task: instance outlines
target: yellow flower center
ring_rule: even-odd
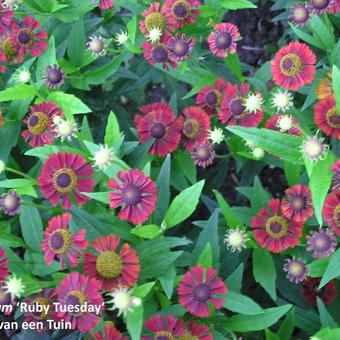
[[[183,127],[183,133],[187,138],[192,139],[196,137],[199,133],[200,129],[199,124],[196,120],[192,119],[188,119],[184,122]]]
[[[107,251],[102,253],[98,256],[98,257],[96,261],[96,269],[99,275],[107,279],[111,279],[116,277],[119,276],[122,270],[122,262],[121,257],[116,253],[111,251]]]
[[[32,301],[32,305],[48,306],[49,304],[48,300],[46,298],[40,297],[38,298],[37,298]],[[32,313],[32,317],[37,320],[46,320],[48,316],[48,313],[45,313],[44,309],[42,312],[36,312]]]
[[[269,235],[273,238],[280,238],[284,236],[287,233],[288,229],[288,224],[286,220],[283,217],[279,216],[273,216],[267,221],[266,226],[266,230]]]
[[[199,337],[189,334],[191,333],[186,332],[186,333],[180,336],[179,339],[180,340],[199,340]]]
[[[69,292],[65,300],[65,305],[70,306],[75,306],[79,307],[85,304],[86,300],[87,300],[85,295],[84,292],[77,290],[72,290],[74,291]],[[80,316],[84,313],[83,312],[79,310],[78,312],[72,312],[68,313],[71,314],[73,316]]]
[[[335,128],[340,128],[340,115],[337,111],[336,108],[333,108],[327,112],[326,116],[326,120],[330,127]]]
[[[301,72],[303,64],[299,56],[295,54],[291,53],[287,54],[288,55],[283,56],[280,62],[280,67],[281,71],[285,76],[292,77],[296,77]]]
[[[78,181],[76,173],[71,169],[69,168],[63,168],[56,171],[53,176],[53,183],[54,187],[58,192],[63,193],[69,193],[73,191],[77,185]]]
[[[157,28],[161,30],[162,31],[164,30],[166,25],[166,21],[164,17],[161,13],[157,12],[153,12],[153,13],[148,14],[145,19],[145,26],[148,31],[153,30],[151,29]]]
[[[340,228],[340,204],[338,204],[334,210],[333,216],[336,226]]]
[[[36,112],[29,117],[27,125],[29,130],[32,134],[38,135],[43,133],[47,128],[49,123],[49,119],[47,115],[45,113],[41,112]]]
[[[160,331],[156,333],[154,337],[154,340],[175,340],[175,338],[170,332],[164,331]]]
[[[51,234],[48,242],[49,244],[50,249],[56,254],[60,254],[64,253],[68,250],[72,243],[71,235],[69,231],[65,229],[57,229]]]

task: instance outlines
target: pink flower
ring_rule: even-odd
[[[196,17],[200,14],[200,10],[196,8],[201,5],[201,0],[166,0],[163,6],[164,13],[169,13],[174,19],[178,28],[182,28],[185,24],[192,24],[196,22]]]
[[[4,281],[8,275],[9,274],[8,267],[8,260],[6,251],[1,247],[0,248],[0,281]]]

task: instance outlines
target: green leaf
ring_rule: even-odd
[[[292,305],[289,304],[278,307],[263,309],[262,313],[254,315],[250,317],[246,315],[237,315],[229,318],[223,322],[224,327],[228,330],[236,332],[246,332],[257,331],[262,330],[271,326],[274,324],[284,315],[291,309]]]
[[[254,315],[259,314],[263,312],[262,308],[254,301],[250,298],[246,296],[233,291],[230,291],[225,295],[224,300],[224,308],[225,308],[233,312],[238,313],[245,315]]]
[[[280,340],[279,336],[277,335],[269,329],[265,329],[265,332],[266,340]]]
[[[214,193],[221,211],[224,217],[226,223],[229,228],[233,228],[242,225],[242,222],[237,218],[232,210],[229,205],[223,197],[217,190],[213,190]]]
[[[233,54],[229,54],[225,59],[225,63],[227,66],[230,72],[240,81],[244,80],[243,79],[243,78],[240,61],[237,53]]]
[[[141,339],[141,335],[143,324],[143,317],[144,313],[143,304],[139,306],[134,307],[131,311],[126,314],[125,321],[127,329],[132,339],[133,340],[139,340]]]
[[[27,99],[35,96],[36,92],[33,86],[31,85],[24,84],[20,84],[13,87],[0,91],[0,102],[16,100]]]
[[[329,263],[329,258],[326,257],[315,260],[307,265],[308,271],[308,275],[312,277],[319,277],[323,276]]]
[[[290,312],[288,314],[283,322],[282,322],[278,331],[277,334],[278,335],[280,340],[290,340],[292,336],[295,326],[295,308],[292,308]]]
[[[31,187],[37,183],[33,180],[25,179],[11,179],[9,180],[0,181],[0,188],[12,188],[27,187]]]
[[[212,265],[212,251],[210,243],[207,243],[204,249],[198,259],[197,264],[197,265],[201,265],[205,267],[211,267]]]
[[[57,64],[56,60],[56,56],[55,41],[54,36],[51,36],[48,42],[48,46],[46,50],[41,54],[37,60],[36,73],[36,79],[39,80],[41,79],[45,72],[46,67],[49,65],[53,65]]]
[[[251,8],[257,8],[257,6],[251,2],[247,0],[220,0],[220,5],[225,8],[233,10]]]
[[[301,164],[302,162],[300,150],[299,151],[302,141],[302,137],[290,135],[275,131],[263,128],[248,128],[236,126],[232,127],[227,127],[226,129],[237,135],[245,140],[253,142],[256,146],[260,147],[265,151],[279,157],[284,160],[289,162]]]
[[[320,317],[320,319],[322,327],[327,328],[325,327],[335,328],[337,325],[333,318],[326,308],[322,300],[318,297],[316,297],[317,299],[317,305]]]
[[[335,45],[334,35],[330,27],[333,27],[331,26],[327,26],[323,20],[322,17],[317,15],[313,15],[309,20],[309,25],[314,34],[323,45],[325,50],[332,51]]]
[[[155,284],[155,282],[149,282],[142,285],[136,287],[133,291],[133,295],[140,298],[145,298],[151,291]]]
[[[285,162],[284,165],[284,170],[287,181],[290,187],[297,183],[301,175],[302,166],[299,164],[293,164],[289,162]]]
[[[337,110],[338,116],[340,113],[340,72],[339,68],[335,65],[333,65],[332,72],[332,76],[333,90],[336,103]]]
[[[92,110],[78,98],[75,96],[71,94],[67,94],[59,91],[54,91],[56,92],[52,92],[48,97],[48,100],[53,102],[57,104],[62,110],[65,114],[67,118],[73,121],[74,119],[72,115],[92,112]]]
[[[108,118],[105,135],[104,140],[105,144],[111,147],[112,146],[117,143],[121,140],[121,136],[118,122],[115,113],[111,111]]]
[[[340,328],[333,329],[325,328],[316,333],[314,336],[315,339],[330,340],[340,339]]]
[[[256,282],[260,284],[271,297],[274,300],[276,300],[276,283],[275,285],[276,277],[276,271],[274,262],[272,257],[270,253],[265,249],[256,248],[253,252],[253,271],[254,277]]]
[[[127,25],[128,35],[129,39],[132,44],[135,44],[135,41],[137,29],[137,17],[135,16],[129,21]]]
[[[313,206],[315,215],[320,225],[322,225],[322,210],[324,202],[331,184],[332,172],[331,167],[334,162],[334,158],[333,153],[329,152],[324,160],[319,160],[313,167],[311,171],[310,180],[309,186],[311,191],[312,197]]]
[[[316,38],[293,25],[294,24],[289,23],[291,29],[296,36],[307,43],[321,49],[323,48],[323,43],[317,38]]]
[[[149,224],[151,225],[139,226],[138,226],[131,230],[131,233],[140,237],[140,238],[151,239],[158,237],[161,233],[161,229],[157,225]]]
[[[99,192],[89,193],[83,192],[80,194],[82,194],[93,199],[103,203],[105,204],[109,204],[110,203],[109,196],[109,192]]]
[[[196,183],[196,179],[197,171],[192,158],[189,152],[185,151],[177,155],[176,160],[177,162],[179,167],[185,176],[190,182],[192,184]]]
[[[176,270],[174,266],[172,266],[168,268],[168,269],[165,273],[165,274],[159,277],[159,280],[161,284],[165,294],[168,299],[171,299],[171,297],[173,293],[176,276]]]
[[[178,224],[183,221],[191,215],[194,211],[199,201],[200,196],[204,185],[205,180],[201,180],[201,181],[184,190],[173,199],[175,200],[172,201],[164,219],[164,223],[167,229],[168,229]]]
[[[85,34],[83,18],[79,17],[77,21],[73,24],[68,38],[67,53],[69,59],[74,65],[79,66],[81,65],[81,61],[86,44],[85,38]]]
[[[242,286],[243,273],[244,269],[244,265],[242,262],[235,270],[232,274],[227,277],[225,281],[226,282],[229,289],[234,291],[238,292],[241,290]]]
[[[331,257],[329,263],[323,276],[322,277],[319,287],[320,288],[324,287],[329,281],[335,278],[340,275],[340,249],[338,249]]]
[[[40,253],[41,251],[40,244],[43,238],[43,227],[41,219],[37,208],[29,206],[22,205],[20,209],[21,209],[20,216],[20,224],[23,237],[26,244],[30,247],[36,252]]]

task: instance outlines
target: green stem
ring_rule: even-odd
[[[23,177],[27,179],[31,180],[35,182],[35,179],[32,177],[18,170],[12,168],[6,167],[5,168],[6,171],[14,173]]]
[[[229,157],[230,155],[231,154],[220,155],[216,154],[215,158],[224,159]]]
[[[44,210],[48,209],[50,210],[51,208],[47,206],[42,205],[29,202],[25,202],[25,201],[21,204],[26,206],[35,207],[41,209],[46,209]]]

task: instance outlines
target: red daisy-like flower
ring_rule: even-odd
[[[198,324],[192,320],[190,320],[188,324],[188,329],[187,329],[185,334],[181,337],[180,336],[180,340],[192,340],[190,339],[199,340],[213,340],[213,336],[209,331],[209,327],[205,325],[202,325]]]
[[[209,45],[210,51],[218,57],[223,58],[227,56],[228,54],[232,54],[236,53],[237,42],[240,38],[240,33],[237,26],[231,23],[221,23],[214,25],[215,31],[210,34],[207,39]]]
[[[180,120],[176,118],[175,114],[167,103],[157,102],[141,107],[140,110],[145,115],[135,115],[134,121],[139,134],[141,143],[145,143],[151,139],[155,140],[149,151],[149,153],[161,156],[165,156],[169,153],[172,153],[177,147],[180,141],[181,135],[181,124]]]
[[[102,10],[107,10],[113,7],[113,0],[100,0],[99,4],[99,8]]]
[[[20,58],[24,58],[28,49],[32,57],[36,57],[40,55],[47,47],[47,43],[46,41],[48,37],[46,31],[44,30],[37,31],[40,26],[40,23],[30,16],[26,16],[23,20],[23,24],[19,26],[14,22],[12,23],[11,28],[11,42],[13,46],[15,46]]]
[[[236,84],[226,83],[223,100],[221,104],[221,109],[219,113],[218,111],[218,116],[222,123],[227,123],[228,126],[238,125],[246,127],[254,127],[258,126],[261,121],[263,117],[263,110],[258,110],[254,112],[247,112],[245,105],[245,101],[246,97],[249,93],[250,88],[249,84],[241,84],[239,88]]]
[[[322,278],[306,278],[302,283],[302,289],[301,291],[304,298],[307,302],[313,306],[316,306],[317,304],[316,298],[318,297],[322,300],[324,304],[331,304],[335,299],[337,294],[336,285],[334,280],[329,281],[326,285],[319,289],[319,285]]]
[[[184,323],[183,320],[179,320],[171,315],[167,315],[165,321],[161,315],[154,315],[147,320],[144,324],[144,327],[153,334],[153,336],[142,335],[142,340],[153,340],[157,339],[162,340],[167,340],[167,339],[171,340],[179,337],[185,333]]]
[[[168,31],[173,31],[176,27],[176,23],[173,17],[169,12],[165,10],[164,5],[162,8],[160,2],[151,2],[150,7],[142,12],[142,16],[146,19],[140,20],[139,25],[141,32],[146,36],[151,30],[156,28],[163,32]]]
[[[311,199],[311,194],[308,186],[304,185],[297,184],[290,188],[285,190],[287,197],[283,198],[281,204],[282,214],[289,219],[293,219],[295,221],[300,222],[304,222],[308,220],[313,214],[313,207]]]
[[[193,38],[186,38],[186,34],[180,34],[176,33],[175,37],[170,37],[167,42],[167,47],[168,51],[169,59],[174,62],[179,62],[184,60],[188,58],[189,56],[190,51],[194,48],[195,43],[195,39]]]
[[[161,39],[154,44],[152,44],[148,41],[145,41],[142,46],[144,50],[144,59],[152,65],[158,63],[162,64],[165,70],[169,70],[168,63],[172,68],[177,68],[177,63],[173,60],[170,59],[170,54],[169,50],[167,46],[171,38],[171,36],[166,33],[162,35]]]
[[[68,226],[73,215],[66,213],[51,218],[44,232],[44,238],[41,244],[41,248],[44,253],[44,257],[45,261],[48,265],[52,265],[54,259],[56,256],[62,269],[64,268],[64,260],[66,256],[72,268],[78,265],[82,250],[87,248],[87,243],[85,235],[87,230],[82,229],[73,235],[71,233]]]
[[[322,131],[327,135],[335,138],[340,140],[340,113],[337,112],[335,100],[333,95],[330,95],[318,102],[314,107],[314,118],[315,124],[319,126]]]
[[[177,28],[181,28],[187,24],[192,24],[196,22],[196,16],[200,15],[200,11],[196,7],[201,5],[201,0],[166,0],[163,6],[164,12],[169,13],[175,20]]]
[[[9,275],[8,267],[8,263],[7,254],[5,250],[1,247],[0,248],[0,282],[5,280],[4,279]]]
[[[0,36],[6,33],[8,29],[12,22],[14,14],[12,10],[6,8],[2,8],[0,5]]]
[[[334,14],[339,13],[340,11],[340,0],[334,0],[333,2],[328,9],[328,12]]]
[[[35,324],[36,326],[35,330],[40,333],[45,331],[49,329],[49,324],[47,320],[52,320],[58,323],[61,319],[58,315],[56,308],[55,302],[57,302],[57,289],[43,289],[41,293],[37,293],[31,297],[26,298],[24,301],[28,306],[33,306],[35,310],[34,312],[28,311],[29,307],[24,312],[25,321],[29,324]],[[42,306],[48,308],[48,313],[44,308],[42,311],[38,311],[38,308],[35,306]]]
[[[296,90],[303,86],[312,82],[314,78],[315,71],[316,57],[308,45],[298,42],[290,42],[289,44],[281,48],[276,54],[274,59],[271,61],[271,66],[274,83],[286,89]]]
[[[95,277],[101,284],[101,289],[110,291],[119,286],[131,287],[138,279],[140,270],[139,258],[136,252],[128,243],[125,243],[120,247],[119,254],[117,249],[120,243],[120,237],[113,235],[108,236],[102,236],[91,243],[96,253],[94,254],[88,251],[85,253],[84,260],[84,273],[90,277]]]
[[[91,336],[93,336],[95,340],[128,340],[129,338],[125,336],[124,336],[117,330],[112,322],[104,322],[104,331],[95,333]]]
[[[41,146],[47,144],[52,144],[56,134],[53,128],[53,117],[56,116],[63,117],[64,115],[60,109],[55,103],[51,102],[46,102],[44,101],[40,104],[36,104],[30,107],[30,112],[24,122],[27,126],[27,130],[22,131],[22,137],[33,147]]]
[[[114,191],[109,193],[110,205],[110,209],[115,209],[118,207],[122,207],[118,215],[120,219],[128,221],[134,224],[139,224],[145,222],[155,209],[157,198],[157,187],[151,179],[138,169],[134,169],[120,172],[116,175],[120,181],[120,184],[114,179],[110,179],[107,186]]]
[[[96,327],[101,316],[93,312],[83,311],[85,303],[87,306],[91,305],[98,308],[103,309],[103,299],[100,293],[101,286],[100,282],[93,278],[90,278],[77,272],[72,272],[64,277],[58,288],[58,302],[61,304],[59,316],[63,318],[67,322],[71,322],[73,329],[79,329],[81,332],[86,333]],[[74,306],[74,311],[70,312],[68,310],[68,306]]]
[[[222,79],[218,79],[213,86],[214,87],[207,86],[203,87],[198,94],[196,98],[196,104],[200,106],[208,115],[211,115],[216,114],[222,102],[225,88],[225,81]]]
[[[329,226],[337,236],[340,236],[340,191],[338,190],[337,190],[328,195],[324,203],[323,210],[323,218],[325,219]]]
[[[203,266],[196,266],[189,269],[184,275],[179,285],[177,290],[179,297],[179,301],[182,306],[186,308],[189,312],[198,317],[210,317],[210,311],[208,306],[208,302],[212,303],[217,310],[223,307],[223,298],[220,296],[226,294],[228,290],[224,282],[216,276],[218,272],[212,268],[205,269]]]
[[[73,195],[78,205],[83,205],[86,201],[90,200],[90,198],[81,194],[83,192],[92,192],[95,183],[93,177],[92,179],[93,170],[90,164],[88,164],[84,158],[76,154],[60,152],[52,154],[48,157],[43,166],[38,178],[38,184],[43,195],[51,202],[53,206],[57,206],[58,202],[61,201],[61,204],[64,209],[71,209],[71,202],[70,197]]]
[[[182,123],[182,142],[187,150],[191,151],[196,143],[202,143],[207,140],[208,135],[208,131],[210,128],[210,120],[208,115],[200,107],[191,106],[184,109],[181,115]]]
[[[270,252],[278,253],[288,248],[292,248],[296,247],[302,235],[303,223],[287,219],[280,212],[280,199],[271,199],[268,203],[268,208],[261,208],[256,216],[252,218],[251,226],[254,230],[254,237],[262,248],[267,248]]]
[[[336,160],[332,167],[333,176],[332,181],[332,190],[335,191],[340,189],[340,160]]]
[[[289,129],[284,131],[281,129],[280,128],[278,123],[280,119],[281,119],[287,115],[281,114],[276,114],[269,118],[265,124],[265,128],[276,131],[280,131],[291,135],[302,135],[302,131],[299,128],[295,127],[300,125],[298,121],[293,117],[290,117],[294,126]]]

